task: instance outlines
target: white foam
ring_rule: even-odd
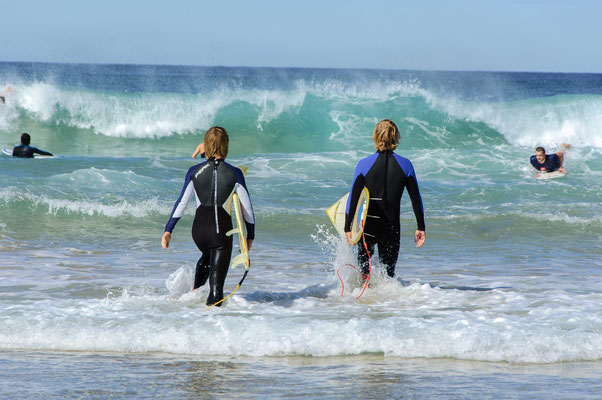
[[[334,356],[368,353],[382,353],[388,356],[434,358],[446,357],[475,360],[543,363],[585,360],[595,361],[602,359],[602,335],[587,327],[600,322],[599,294],[570,296],[560,293],[546,293],[548,300],[539,306],[532,306],[533,299],[510,291],[475,292],[434,288],[419,282],[405,287],[395,282],[374,279],[374,286],[357,303],[332,293],[328,298],[293,296],[283,303],[239,301],[235,299],[223,307],[206,312],[201,309],[204,293],[178,296],[126,291],[121,296],[95,300],[48,300],[8,307],[0,316],[0,349],[78,350],[82,351],[161,352],[201,355],[254,356],[307,355],[316,356]],[[189,271],[179,271],[188,277],[182,281],[191,279]]]
[[[263,123],[271,121],[287,111],[293,111],[304,103],[305,93],[300,91],[287,92],[283,91],[253,90],[249,91],[225,89],[206,94],[183,94],[161,93],[119,94],[96,92],[73,89],[62,89],[50,82],[39,82],[16,86],[11,97],[11,109],[22,108],[40,120],[46,122],[54,119],[71,126],[83,129],[93,129],[96,133],[113,137],[124,137],[147,138],[171,136],[175,133],[181,134],[207,128],[213,124],[217,113],[225,107],[237,102],[243,102],[255,107],[258,113],[256,124],[260,130]],[[68,112],[68,119],[57,113],[57,107]],[[4,123],[8,123],[7,117],[3,117]]]
[[[75,200],[56,198],[44,195],[37,195],[26,192],[19,192],[8,189],[4,189],[0,191],[0,196],[5,202],[16,201],[20,202],[24,200],[31,202],[36,207],[47,207],[49,214],[55,215],[60,212],[80,214],[92,216],[97,215],[114,218],[116,217],[129,216],[140,218],[156,213],[164,215],[168,215],[170,210],[170,205],[161,203],[157,198],[153,198],[139,201],[132,202],[124,200],[115,202],[111,204],[106,204],[99,201]]]
[[[602,147],[602,132],[599,128],[602,124],[602,96],[558,96],[541,99],[533,99],[510,102],[486,103],[475,103],[452,99],[442,98],[430,95],[427,99],[434,108],[442,110],[456,118],[464,118],[472,121],[483,122],[503,134],[511,144],[533,147],[538,146],[545,146],[551,150],[563,143],[569,143],[575,146],[585,146]]]

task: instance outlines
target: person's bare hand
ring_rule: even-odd
[[[161,244],[164,249],[167,249],[171,240],[171,233],[169,232],[164,232],[164,233],[161,240]]]
[[[425,242],[426,238],[425,231],[423,231],[417,230],[415,233],[415,242],[417,243],[416,246],[417,248],[422,246]]]

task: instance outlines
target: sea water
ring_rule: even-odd
[[[602,74],[580,74],[452,72],[0,63],[0,95],[6,94],[6,103],[0,106],[0,147],[13,148],[22,132],[30,132],[33,145],[56,154],[49,159],[0,159],[0,395],[6,398],[124,397],[281,398],[600,398],[602,384]],[[205,310],[206,287],[192,293],[194,267],[200,255],[191,239],[192,205],[175,228],[170,250],[161,249],[160,238],[188,168],[199,161],[189,157],[210,126],[223,125],[230,134],[229,163],[248,166],[247,183],[256,213],[256,238],[251,253],[251,271],[241,287],[222,307]],[[402,137],[397,153],[413,161],[424,203],[427,241],[419,250],[413,241],[416,224],[407,193],[401,201],[401,251],[394,280],[384,276],[376,256],[369,286],[362,296],[358,273],[346,264],[355,264],[355,251],[338,238],[324,210],[349,189],[356,162],[374,152],[371,131],[382,117],[396,121]],[[572,144],[565,157],[566,177],[538,181],[528,160],[538,145],[553,153],[562,142]],[[230,270],[224,292],[230,293],[243,275],[240,268]]]

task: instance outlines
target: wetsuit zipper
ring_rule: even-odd
[[[217,169],[219,164],[218,160],[214,160],[214,172],[213,176],[214,182],[214,213],[215,215],[216,233],[220,234],[219,233],[218,210],[217,201],[218,196],[218,192]]]
[[[387,194],[388,172],[388,167],[390,152],[386,150],[385,155],[385,171],[384,178],[383,193],[383,197],[385,214],[388,216],[388,198]]]

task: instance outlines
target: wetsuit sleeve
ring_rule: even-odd
[[[422,200],[417,180],[413,166],[410,162],[408,168],[410,171],[406,172],[407,181],[406,183],[406,187],[411,200],[413,211],[416,218],[417,224],[417,229],[421,231],[425,231],[424,211],[423,206]]]
[[[535,155],[532,155],[530,159],[530,162],[535,169],[539,170],[540,168],[540,167]]]
[[[165,227],[165,232],[172,232],[176,224],[181,217],[188,203],[191,196],[194,192],[194,186],[192,180],[192,176],[196,167],[192,167],[188,172],[186,176],[184,186],[180,195],[174,205],[170,218]]]
[[[348,198],[346,208],[345,219],[344,232],[350,232],[353,221],[354,213],[349,210],[355,210],[357,206],[361,193],[364,188],[365,184],[365,177],[362,171],[360,164],[358,164],[355,171],[354,175],[354,179],[351,187],[350,194]]]
[[[34,147],[32,147],[33,152],[37,154],[48,156],[53,156],[53,154],[49,152],[44,151]]]
[[[247,234],[248,239],[254,240],[255,236],[255,229],[254,214],[252,204],[248,192],[245,181],[244,176],[240,170],[236,169],[236,173],[237,183],[235,189],[240,201],[246,228]]]
[[[551,158],[550,159],[552,166],[552,170],[554,171],[559,169],[560,167],[560,159],[556,154],[552,154],[547,156]]]

